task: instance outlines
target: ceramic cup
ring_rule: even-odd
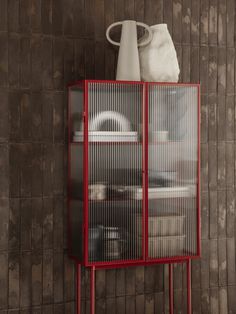
[[[161,131],[156,131],[152,133],[152,137],[153,141],[164,142],[164,141],[168,141],[168,131],[163,130]]]

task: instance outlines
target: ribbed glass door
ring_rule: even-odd
[[[98,262],[103,263],[118,261],[138,260],[142,258],[143,228],[143,126],[143,84],[129,84],[102,82],[88,82],[88,186],[88,259],[90,263]]]
[[[166,85],[150,84],[148,94],[148,126],[149,130],[148,137],[148,212],[147,233],[148,239],[147,243],[148,255],[149,258],[167,258],[177,256],[184,256],[195,255],[197,252],[197,182],[198,148],[198,86]]]

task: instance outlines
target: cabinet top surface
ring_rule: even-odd
[[[196,87],[200,87],[200,83],[184,83],[166,82],[151,82],[137,81],[119,80],[100,80],[90,79],[87,79],[83,80],[79,80],[69,83],[68,86],[69,88],[72,87],[80,85],[82,85],[90,83],[97,83],[104,84],[109,83],[114,84],[118,84],[137,85],[145,85],[145,84],[149,85],[174,86],[183,86]]]

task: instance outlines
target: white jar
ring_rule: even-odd
[[[153,35],[152,41],[148,45],[139,48],[140,67],[141,73],[141,77],[143,81],[169,82],[178,82],[179,74],[180,70],[179,67],[175,48],[167,27],[167,24],[158,24],[150,27],[152,31]],[[145,40],[148,35],[149,34],[145,34],[139,41],[141,43]]]

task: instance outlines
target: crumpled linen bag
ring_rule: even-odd
[[[157,24],[150,27],[153,33],[153,38],[151,42],[147,45],[139,48],[140,69],[141,73],[141,79],[144,81],[169,82],[178,82],[180,69],[179,68],[176,51],[171,37],[167,28],[167,24]],[[146,40],[147,34],[143,34],[145,35],[139,40],[139,43],[142,43],[142,41]]]

